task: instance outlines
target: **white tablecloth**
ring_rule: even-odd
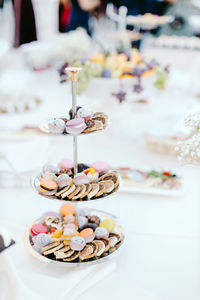
[[[147,106],[137,106],[125,103],[119,105],[116,100],[110,97],[107,91],[117,88],[117,84],[111,86],[108,81],[104,84],[105,88],[102,91],[102,83],[93,80],[93,86],[88,89],[88,93],[79,97],[77,102],[107,112],[111,120],[111,126],[107,131],[99,134],[80,137],[78,142],[79,148],[78,156],[80,162],[92,162],[96,160],[105,160],[113,166],[127,166],[151,168],[164,168],[178,171],[184,177],[185,193],[182,197],[166,197],[119,193],[102,201],[86,203],[92,207],[105,210],[117,216],[124,227],[126,232],[126,240],[120,254],[113,260],[118,264],[115,272],[82,295],[80,300],[93,299],[109,299],[113,296],[116,300],[121,299],[154,300],[198,300],[200,295],[200,288],[198,282],[200,274],[200,265],[199,186],[199,167],[180,165],[176,158],[151,152],[146,149],[143,137],[143,133],[162,119],[173,114],[180,115],[190,110],[193,105],[198,106],[198,101],[195,97],[198,91],[199,59],[199,53],[193,52],[144,48],[144,52],[150,56],[154,56],[164,64],[169,61],[172,71],[167,91],[161,92],[157,91],[152,87],[146,88],[143,94],[150,101]],[[33,73],[16,60],[14,65],[18,63],[21,69],[19,73],[23,80],[18,80],[18,89],[23,88],[38,95],[44,100],[44,104],[38,112],[27,114],[26,121],[35,124],[47,116],[64,112],[70,108],[70,93],[68,87],[59,85],[56,81],[57,76],[55,72]],[[31,188],[23,189],[1,189],[1,201],[0,220],[16,224],[25,230],[29,224],[47,210],[59,209],[60,203],[42,198],[34,193]],[[70,137],[53,140],[49,138],[49,148],[46,157],[40,156],[40,151],[37,153],[24,145],[24,161],[32,159],[32,164],[38,166],[37,162],[49,160],[57,162],[60,158],[72,156],[72,141]],[[16,126],[22,124],[18,117],[1,119],[0,125],[16,120]],[[13,83],[12,89],[17,88],[8,72],[8,77]],[[12,160],[17,159],[17,155],[12,154]],[[35,273],[30,268],[30,277]],[[6,79],[4,87],[9,83]],[[12,64],[9,69],[14,69]],[[9,147],[5,143],[3,147]],[[30,151],[27,156],[26,151]]]

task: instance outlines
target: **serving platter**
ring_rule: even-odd
[[[45,217],[41,217],[34,221],[27,229],[24,236],[24,243],[26,248],[30,254],[39,260],[49,264],[59,265],[65,267],[70,267],[74,266],[75,267],[79,266],[93,265],[97,264],[102,263],[116,256],[124,243],[125,235],[123,228],[119,222],[116,217],[109,213],[99,210],[95,209],[91,209],[91,214],[99,217],[102,219],[106,218],[110,218],[115,224],[115,227],[114,232],[120,235],[121,239],[120,244],[116,249],[115,251],[109,252],[107,256],[101,257],[100,258],[88,261],[76,262],[65,262],[51,259],[44,256],[35,250],[31,243],[31,236],[30,231],[31,227],[35,224],[40,224],[43,222],[44,218]]]

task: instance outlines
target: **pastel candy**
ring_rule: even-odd
[[[93,230],[90,228],[85,228],[87,229],[83,229],[79,234],[79,236],[83,237],[84,238],[86,243],[89,243],[94,240],[95,235]]]
[[[48,232],[47,227],[42,225],[43,224],[34,224],[31,228],[31,233],[34,237],[35,236],[41,233],[46,233]]]
[[[58,176],[57,179],[57,183],[60,188],[68,186],[72,181],[71,177],[67,174],[62,174]]]
[[[70,242],[70,247],[71,249],[76,251],[80,251],[85,247],[86,243],[84,238],[79,236],[76,236],[72,238]]]
[[[113,231],[114,227],[115,229],[115,225],[114,221],[113,221],[110,219],[104,219],[104,220],[100,222],[99,226],[102,227],[103,227],[109,230],[110,232]]]
[[[55,174],[59,172],[59,171],[58,167],[51,165],[48,164],[44,165],[43,169],[43,173],[50,172],[50,173],[54,173]]]
[[[88,184],[90,180],[87,175],[86,175],[83,173],[79,173],[74,177],[73,181],[75,185],[84,184]]]
[[[38,234],[39,235],[33,237],[32,240],[35,246],[36,246],[40,248],[41,248],[51,243],[51,239],[49,235],[44,233],[42,233]]]
[[[69,224],[65,224],[63,227],[64,229],[68,228],[77,230],[76,229],[76,225],[73,223],[67,223]]]
[[[84,217],[89,216],[91,215],[91,209],[87,208],[82,208],[78,210],[77,215],[82,216],[86,216]]]
[[[59,164],[59,169],[62,170],[68,169],[71,170],[73,168],[74,164],[73,165],[73,160],[68,158],[65,158],[61,160]]]
[[[95,230],[95,237],[98,239],[107,239],[109,235],[109,232],[106,228],[102,227],[97,227]]]
[[[75,221],[75,216],[71,215],[73,214],[69,214],[64,217],[64,222],[65,224],[74,223]]]
[[[93,168],[100,174],[101,174],[109,170],[109,168],[108,164],[102,161],[97,161],[92,164],[92,168]]]
[[[68,215],[68,214],[75,215],[75,208],[73,204],[69,203],[65,204],[63,204],[60,209],[60,213],[62,217],[64,217]]]
[[[63,230],[59,230],[50,237],[55,238],[60,238],[62,236],[63,232]]]
[[[71,120],[66,123],[66,129],[67,133],[74,135],[80,134],[87,126],[86,125],[83,118],[76,118]]]
[[[52,118],[54,119],[49,120],[48,126],[50,133],[57,134],[62,134],[64,132],[65,128],[65,123],[62,119],[56,118]]]
[[[78,216],[78,223],[79,229],[83,229],[88,222],[87,218],[84,216]]]

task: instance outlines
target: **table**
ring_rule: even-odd
[[[199,299],[200,289],[198,282],[200,277],[200,261],[199,190],[199,167],[181,165],[175,157],[149,152],[144,145],[143,133],[165,117],[175,112],[181,114],[186,112],[194,105],[200,106],[194,95],[198,90],[198,69],[199,53],[195,52],[166,49],[156,49],[145,46],[142,52],[155,57],[164,64],[170,62],[172,69],[172,76],[168,85],[169,90],[162,92],[157,92],[151,88],[145,90],[145,94],[150,100],[150,104],[145,108],[136,108],[125,103],[120,106],[115,99],[111,99],[106,90],[110,86],[109,82],[105,83],[105,88],[102,93],[102,82],[93,81],[93,85],[85,95],[79,97],[79,103],[99,109],[104,109],[111,119],[111,127],[105,132],[79,138],[79,161],[90,162],[97,160],[104,160],[109,162],[112,166],[129,165],[136,167],[160,167],[178,170],[183,176],[185,180],[185,195],[179,198],[171,197],[146,196],[119,192],[114,196],[96,203],[86,203],[93,207],[106,210],[117,216],[125,228],[126,234],[126,241],[120,255],[115,258],[117,265],[116,271],[107,278],[99,283],[80,297],[81,300],[94,299],[110,298],[112,294],[116,300],[124,298],[141,300],[146,299],[178,300]],[[1,189],[1,196],[2,207],[0,211],[0,220],[13,221],[24,229],[44,211],[59,208],[60,203],[42,198],[34,193],[30,187],[22,189]],[[40,120],[53,111],[58,113],[70,107],[70,93],[67,87],[59,85],[56,81],[57,75],[53,71],[32,74],[18,59],[15,63],[21,66],[20,73],[26,72],[26,89],[33,91],[40,95],[45,102],[40,112],[29,115],[29,119],[35,116],[34,121]],[[72,139],[66,137],[62,139],[53,140],[49,138],[48,143],[52,146],[47,156],[57,162],[62,157],[72,156]],[[18,58],[18,52],[12,55]],[[31,154],[33,161],[36,154]],[[96,92],[97,98],[93,98]]]

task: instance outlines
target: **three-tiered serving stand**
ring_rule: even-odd
[[[30,235],[30,229],[33,224],[42,222],[42,218],[38,219],[30,225],[26,232],[25,237],[25,244],[28,250],[32,255],[45,262],[50,263],[58,264],[66,266],[67,265],[73,266],[89,264],[95,264],[103,262],[112,256],[117,253],[124,241],[124,232],[122,227],[115,216],[100,210],[92,209],[92,213],[93,213],[101,218],[108,218],[114,221],[116,233],[120,234],[121,238],[121,242],[120,247],[113,252],[106,256],[93,261],[81,262],[63,262],[52,260],[48,258],[43,256],[34,249],[31,244],[29,239]],[[77,106],[76,85],[78,77],[79,72],[81,71],[81,68],[66,68],[66,71],[71,82],[72,92],[72,118],[76,118]],[[78,154],[77,135],[73,135],[73,150],[74,172],[74,177],[78,172]],[[31,183],[34,191],[46,198],[55,199],[59,201],[67,201],[69,200],[62,200],[58,199],[54,196],[48,196],[38,193],[38,189],[41,173],[33,176]],[[47,124],[42,124],[44,125],[40,125],[40,129],[46,133],[50,133],[47,128],[48,128]],[[76,199],[76,201],[68,201],[76,205],[76,211],[78,202],[87,202],[85,201],[80,201],[80,199]],[[110,195],[108,195],[101,197],[102,199]],[[100,199],[96,198],[95,201]],[[92,201],[93,199],[88,200]]]

